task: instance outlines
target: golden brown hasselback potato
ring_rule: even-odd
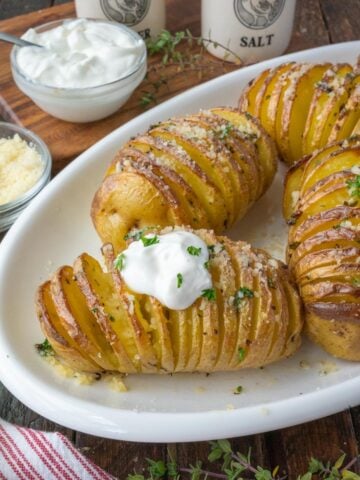
[[[303,156],[312,152],[332,142],[344,139],[360,131],[360,78],[359,69],[348,64],[316,64],[288,63],[265,71],[250,83],[240,98],[239,105],[240,111],[248,112],[258,118],[265,129],[275,141],[283,160],[288,164],[292,164]]]
[[[109,243],[102,248],[108,272],[104,272],[99,263],[89,255],[83,254],[76,259],[73,267],[66,266],[59,269],[50,280],[39,287],[37,295],[37,311],[42,330],[58,355],[64,362],[84,371],[105,371],[157,373],[229,370],[260,366],[291,355],[300,345],[300,334],[302,326],[301,305],[297,292],[290,279],[286,266],[263,251],[254,249],[244,242],[234,242],[224,237],[218,237],[211,231],[185,229],[196,234],[208,245],[210,254],[209,269],[216,292],[216,299],[199,297],[192,306],[184,310],[169,310],[153,297],[135,293],[127,288],[114,264],[114,249]],[[170,227],[159,233],[173,231]]]
[[[236,109],[216,108],[182,118],[171,119],[151,127],[146,134],[132,139],[119,151],[107,171],[104,179],[93,200],[91,215],[96,229],[103,242],[111,242],[117,252],[124,244],[124,235],[133,228],[142,228],[146,226],[188,225],[194,228],[210,228],[220,233],[242,216],[270,185],[277,169],[277,157],[275,145],[256,119],[247,114],[240,114]]]
[[[297,281],[306,310],[306,329],[311,339],[335,356],[354,361],[360,361],[360,136],[356,136],[330,145],[301,160],[290,169],[286,179],[284,202],[284,214],[290,225],[288,251],[289,266]]]

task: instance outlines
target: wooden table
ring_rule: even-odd
[[[351,459],[360,454],[360,406],[319,420],[277,431],[232,440],[234,447],[245,453],[251,446],[253,463],[274,468],[280,464],[280,471],[287,470],[290,479],[295,479],[298,474],[306,470],[309,459],[315,457],[325,461],[335,461],[344,451]],[[134,443],[106,440],[67,429],[48,421],[27,408],[9,393],[4,387],[0,385],[0,416],[8,421],[33,428],[51,431],[57,430],[67,436],[80,450],[97,464],[120,479],[124,479],[135,469],[139,472],[146,463],[145,458],[166,459],[169,453],[182,465],[194,463],[196,459],[206,460],[208,452],[208,444],[204,442],[188,444],[156,445]],[[299,0],[294,33],[288,51],[295,51],[327,44],[360,39],[360,0]],[[188,27],[195,33],[199,33],[199,20],[200,4],[199,0],[167,0],[168,26],[175,31]],[[0,20],[43,8],[52,7],[53,17],[59,15],[60,9],[55,5],[66,2],[62,0],[0,0]],[[57,170],[62,169],[71,158],[57,165]],[[360,472],[359,463],[354,471]]]

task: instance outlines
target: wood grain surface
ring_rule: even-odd
[[[280,466],[280,471],[287,471],[291,480],[305,470],[311,457],[316,457],[324,461],[335,461],[344,451],[349,459],[359,455],[360,427],[360,407],[301,425],[264,434],[232,439],[232,445],[245,454],[251,447],[254,463],[270,467]],[[164,459],[169,458],[176,459],[182,465],[194,463],[198,458],[206,462],[209,445],[205,442],[184,444],[158,445],[113,441],[87,435],[64,428],[45,419],[25,407],[0,385],[0,416],[8,421],[38,429],[62,431],[86,455],[103,468],[121,480],[136,469],[140,473],[146,462],[145,458]],[[54,173],[60,170],[79,153],[110,131],[139,113],[138,97],[134,96],[121,112],[104,121],[82,126],[58,121],[46,115],[15,89],[10,76],[8,61],[9,47],[0,45],[0,85],[1,111],[10,120],[25,125],[41,135],[50,147],[54,157]],[[360,0],[298,0],[295,28],[288,51],[294,51],[342,41],[360,39]],[[0,29],[20,35],[26,29],[39,23],[73,15],[73,3],[61,5],[62,1],[40,0],[23,1],[0,0],[0,18],[12,17],[17,14],[35,11],[25,16],[0,21]],[[200,0],[167,0],[168,29],[176,30],[190,28],[195,35],[200,31]],[[194,78],[178,83],[160,97],[160,101],[190,87],[194,83]],[[42,12],[37,9],[52,6]],[[359,464],[354,469],[360,473]]]

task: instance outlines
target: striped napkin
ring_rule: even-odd
[[[48,433],[11,425],[0,419],[0,480],[114,480],[115,478],[98,467],[78,452],[67,438],[59,433]]]

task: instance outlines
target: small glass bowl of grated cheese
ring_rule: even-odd
[[[32,132],[21,127],[0,121],[0,232],[7,230],[30,202],[42,189],[50,180],[52,162],[50,153],[44,142]]]

